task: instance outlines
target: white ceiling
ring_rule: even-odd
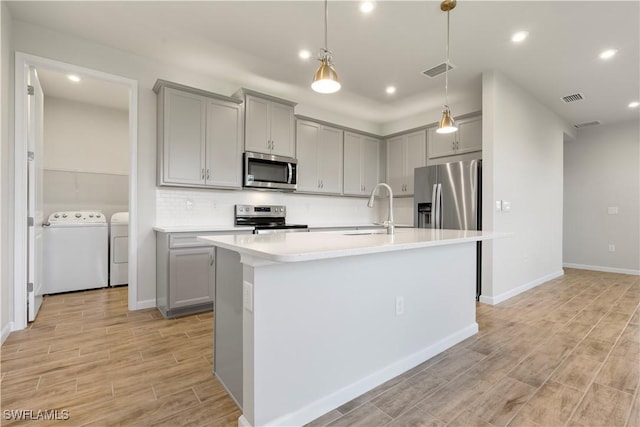
[[[73,82],[67,78],[67,74],[45,68],[41,68],[37,70],[38,78],[41,84],[45,96],[59,98],[111,108],[121,110],[128,110],[129,104],[129,95],[128,90],[125,86],[83,76],[79,82]]]
[[[444,61],[446,16],[433,1],[389,1],[377,1],[375,10],[369,15],[361,14],[358,1],[329,1],[329,45],[344,88],[335,95],[322,95],[312,92],[309,85],[318,62],[313,59],[304,61],[296,56],[301,48],[309,49],[314,56],[323,43],[323,1],[209,1],[183,2],[153,1],[131,2],[9,2],[12,17],[137,54],[170,62],[257,90],[271,89],[272,94],[380,123],[393,120],[442,105],[444,96],[444,77],[429,79],[420,72]],[[455,105],[469,92],[479,90],[482,71],[494,69],[502,71],[569,122],[574,124],[596,120],[606,123],[638,117],[638,109],[631,110],[626,105],[640,97],[640,3],[636,1],[470,1],[460,1],[451,14],[451,61],[457,68],[450,73],[450,104],[455,115]],[[517,30],[529,30],[529,39],[518,45],[513,44],[509,38]],[[597,55],[606,48],[618,48],[618,54],[608,62],[600,60]],[[584,100],[566,105],[560,97],[578,92],[584,95]],[[396,95],[388,96],[384,88],[391,83],[397,87]]]

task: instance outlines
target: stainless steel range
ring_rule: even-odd
[[[299,224],[286,224],[286,207],[279,205],[235,205],[235,225],[240,226],[255,226],[254,234],[283,233],[281,232],[308,232],[308,226]]]

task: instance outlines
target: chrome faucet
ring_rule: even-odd
[[[387,234],[393,235],[395,226],[393,216],[393,193],[391,188],[388,184],[384,183],[378,183],[374,188],[371,193],[367,206],[370,208],[372,208],[374,204],[374,197],[376,192],[379,187],[384,187],[388,190],[389,200],[388,219],[382,224],[387,228]]]

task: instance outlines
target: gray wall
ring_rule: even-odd
[[[564,241],[563,260],[565,266],[635,274],[640,274],[640,153],[639,120],[584,128],[578,132],[577,139],[564,143]],[[618,214],[608,214],[608,207],[618,207]],[[615,245],[615,252],[609,252],[609,244]]]

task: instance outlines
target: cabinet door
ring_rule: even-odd
[[[379,156],[380,144],[379,140],[373,138],[365,137],[362,140],[361,152],[362,160],[361,162],[363,193],[368,195],[379,181]]]
[[[320,125],[312,122],[302,121],[298,120],[296,125],[297,129],[296,141],[297,147],[298,173],[297,191],[319,192],[320,186],[318,171],[318,166],[317,149],[320,136]]]
[[[363,162],[362,153],[363,143],[362,145],[363,136],[349,132],[344,132],[344,165],[343,186],[344,194],[355,195],[362,195],[364,192],[362,178],[362,168]]]
[[[403,195],[404,181],[405,160],[403,138],[401,135],[387,140],[387,182],[391,187],[395,195]]]
[[[164,95],[163,136],[163,168],[162,183],[177,184],[187,184],[204,185],[205,150],[206,103],[204,97],[168,88],[164,88]]]
[[[169,257],[169,269],[170,273],[169,284],[169,309],[185,307],[212,302],[214,297],[214,284],[215,280],[214,257],[214,248],[210,247],[202,247],[200,248],[171,250]]]
[[[457,149],[457,153],[464,153],[478,151],[482,150],[482,117],[474,117],[474,118],[460,123],[457,137],[459,141]]]
[[[269,106],[270,102],[266,100],[248,95],[245,96],[245,151],[251,151],[270,154],[269,116]]]
[[[241,171],[242,163],[241,130],[240,109],[238,105],[215,100],[208,100],[207,111],[206,178],[206,184],[219,187],[240,188],[242,184]]]
[[[320,180],[320,192],[327,193],[338,194],[342,194],[343,182],[343,130],[325,126],[321,126],[319,144],[317,149],[318,157],[318,173]]]
[[[453,155],[456,154],[454,147],[454,142],[458,132],[446,134],[438,134],[436,131],[436,127],[428,129],[428,154],[430,159],[435,158]]]
[[[405,185],[403,195],[412,195],[414,191],[414,168],[426,166],[426,135],[425,131],[419,131],[406,135],[406,165],[404,181]]]
[[[272,145],[271,153],[277,155],[291,157],[295,157],[294,121],[293,107],[286,105],[274,102],[270,102],[270,138]]]

